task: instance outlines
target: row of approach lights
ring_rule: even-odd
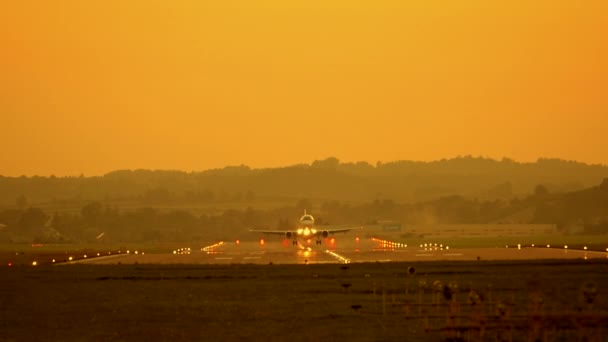
[[[449,246],[447,245],[444,246],[443,244],[433,243],[423,243],[425,244],[420,244],[420,248],[424,248],[425,251],[430,250],[428,251],[437,250],[449,250]]]
[[[383,248],[408,248],[407,244],[395,242],[387,240],[378,239],[376,238],[372,238],[372,241],[382,244]],[[424,248],[424,250],[445,250],[443,249],[449,250],[449,246],[444,246],[443,244],[433,243],[425,243],[419,245],[420,248]]]
[[[223,240],[212,245],[201,248],[201,251],[208,253],[206,254],[211,254],[215,252],[214,249],[223,245],[224,244]],[[235,240],[238,241],[235,243],[240,244],[240,242],[239,240]]]
[[[84,259],[98,257],[103,256],[101,255],[103,254],[99,252],[94,255],[90,256],[86,254],[82,255],[82,259]],[[77,257],[71,256],[70,256],[63,262],[69,262],[77,260]],[[140,254],[142,255],[146,254],[142,251],[141,253],[137,250],[133,252],[133,254],[138,255]],[[38,266],[39,262],[37,260],[33,261],[32,261],[31,265],[34,266]],[[51,262],[53,264],[62,263],[56,259],[52,259]],[[12,267],[13,263],[9,261],[7,264],[8,267]],[[125,254],[131,254],[131,250],[127,250]],[[117,254],[122,254],[123,252],[118,250]],[[113,253],[108,251],[107,255],[111,255]],[[104,256],[107,254],[102,255]]]
[[[329,250],[324,251],[328,254],[329,254],[341,262],[345,264],[349,264],[351,261],[351,260],[336,253]]]
[[[201,251],[209,253],[213,252],[215,248],[222,246],[225,242],[221,241],[216,243],[215,244],[204,247],[201,248]],[[175,250],[173,250],[173,254],[191,254],[192,251],[190,247],[186,247],[182,248],[179,248]]]
[[[407,246],[407,244],[400,243],[387,240],[380,239],[376,238],[372,238],[372,241],[382,244],[382,247],[385,248],[406,248]]]
[[[522,249],[522,245],[521,244],[517,244],[517,249]],[[568,245],[564,245],[563,248],[565,249],[569,249]],[[583,250],[588,250],[588,248],[587,246],[583,246]],[[551,248],[551,245],[547,243],[546,248]],[[535,244],[531,244],[530,248],[531,247],[536,247]],[[505,248],[510,248],[510,246],[508,245],[506,245]],[[606,252],[608,252],[608,248],[606,248]]]

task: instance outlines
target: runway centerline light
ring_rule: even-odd
[[[37,264],[37,261],[33,261],[32,264],[32,266],[37,266],[38,262]]]

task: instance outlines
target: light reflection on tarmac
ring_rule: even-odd
[[[300,264],[382,262],[417,261],[460,260],[516,260],[539,259],[579,259],[608,258],[608,253],[565,249],[536,247],[532,248],[475,248],[461,249],[457,248],[443,249],[427,249],[417,246],[386,248],[380,243],[371,239],[362,239],[356,242],[354,237],[341,237],[334,246],[310,244],[310,250],[303,250],[279,240],[275,241],[267,240],[263,246],[256,242],[241,241],[239,244],[227,242],[213,248],[202,251],[202,246],[191,246],[192,254],[147,254],[143,255],[125,254],[81,260],[71,263],[102,264],[259,264]]]

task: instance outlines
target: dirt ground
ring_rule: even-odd
[[[608,341],[608,261],[604,259],[579,260],[444,261],[372,262],[368,263],[288,265],[250,264],[196,265],[174,264],[87,265],[83,264],[57,266],[0,268],[0,341],[181,341],[204,340],[239,341],[243,340],[298,341],[339,340],[362,341],[536,341]]]

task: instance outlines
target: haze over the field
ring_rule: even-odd
[[[244,163],[253,167],[281,166],[333,156],[347,161],[433,160],[468,154],[528,161],[544,156],[608,164],[608,97],[606,93],[608,86],[608,2],[603,0],[575,1],[364,1],[349,0],[267,1],[39,1],[25,0],[0,3],[0,175],[96,175],[118,169],[140,168],[198,170]]]

